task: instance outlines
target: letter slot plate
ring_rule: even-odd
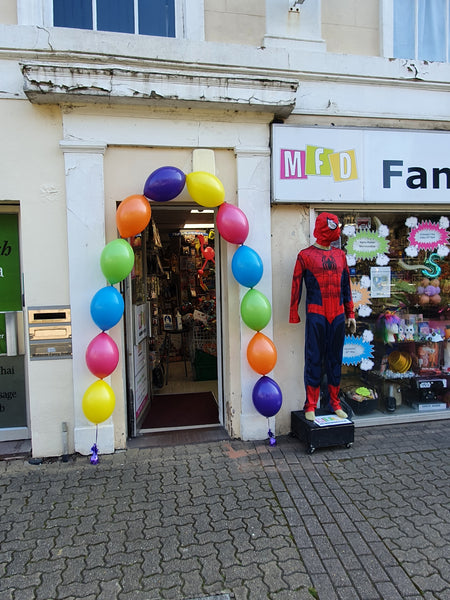
[[[31,360],[40,360],[60,358],[72,358],[71,318],[70,307],[36,307],[28,309],[28,326],[29,332],[30,354]]]

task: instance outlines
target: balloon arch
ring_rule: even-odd
[[[82,403],[83,413],[88,420],[97,426],[95,443],[92,447],[91,464],[97,464],[99,460],[97,444],[98,424],[106,420],[112,415],[115,405],[115,395],[109,384],[103,380],[116,369],[119,359],[119,353],[116,343],[106,332],[121,320],[124,310],[123,296],[113,286],[126,278],[132,270],[134,263],[134,252],[127,239],[142,232],[150,222],[151,208],[149,201],[166,202],[176,198],[186,186],[189,194],[194,201],[204,207],[219,207],[216,221],[218,233],[228,242],[239,246],[233,255],[232,264],[232,273],[237,282],[248,289],[241,301],[240,312],[243,322],[256,332],[247,346],[247,359],[251,368],[261,376],[253,387],[252,396],[254,406],[259,413],[268,418],[278,413],[282,404],[282,393],[277,383],[267,375],[275,366],[277,359],[277,350],[271,339],[261,332],[270,321],[272,312],[270,303],[266,296],[254,288],[263,276],[263,263],[258,253],[245,244],[249,231],[248,219],[241,209],[224,201],[225,195],[223,184],[215,175],[204,171],[197,171],[185,175],[178,167],[164,166],[152,172],[146,181],[142,195],[130,195],[119,204],[116,214],[116,225],[121,237],[108,243],[101,252],[100,263],[101,269],[109,285],[102,288],[92,298],[90,309],[92,319],[101,331],[88,345],[85,356],[87,367],[97,379],[84,393]],[[271,446],[277,442],[269,427],[268,434]],[[209,257],[213,261],[213,250]]]

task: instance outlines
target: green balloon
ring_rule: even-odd
[[[271,318],[271,306],[269,301],[266,296],[257,290],[252,288],[246,293],[241,302],[240,312],[244,323],[250,328],[256,331],[261,331],[269,322]]]
[[[133,268],[134,262],[134,253],[132,248],[126,240],[119,238],[107,244],[103,250],[100,259],[101,270],[110,284],[114,284],[119,282],[126,278]]]

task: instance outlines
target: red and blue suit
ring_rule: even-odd
[[[323,364],[326,371],[330,406],[333,411],[340,409],[339,395],[343,349],[345,336],[346,318],[354,318],[354,313],[349,272],[344,251],[332,246],[325,249],[313,245],[299,252],[294,269],[292,284],[289,323],[299,323],[298,306],[301,298],[303,282],[306,288],[305,364],[304,375],[306,394],[305,411],[314,411],[318,404]],[[317,219],[314,234],[319,245],[328,246],[333,241],[339,238],[340,233],[337,217],[328,213],[321,213]]]

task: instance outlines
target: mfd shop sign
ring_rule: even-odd
[[[450,134],[446,132],[435,132],[359,129],[327,129],[274,124],[272,158],[273,202],[312,202],[405,203],[447,203],[450,186]]]

